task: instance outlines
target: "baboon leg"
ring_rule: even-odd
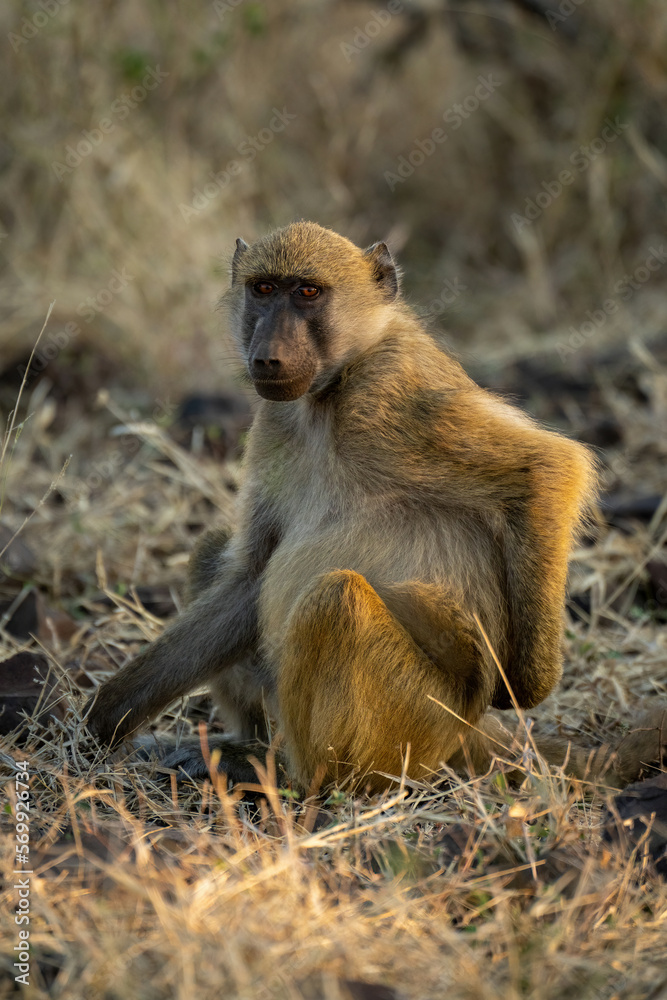
[[[258,741],[270,742],[267,718],[274,700],[271,696],[272,680],[259,658],[253,654],[211,680],[210,692],[216,707],[216,714],[223,723],[226,734],[241,742]]]
[[[410,775],[426,777],[457,750],[466,726],[428,697],[434,697],[474,723],[485,709],[496,678],[489,678],[484,653],[471,631],[460,631],[461,610],[443,599],[438,621],[439,634],[449,634],[447,664],[435,664],[402,627],[376,592],[360,574],[343,570],[326,573],[299,601],[290,618],[279,671],[278,694],[281,720],[293,778],[307,790],[314,779],[335,780],[355,771],[373,790],[386,786],[387,782],[373,771],[401,774],[406,746],[410,743]]]
[[[142,735],[132,738],[132,759],[144,760],[155,759],[161,764],[178,772],[181,778],[185,775],[196,781],[210,777],[209,764],[205,759],[200,741],[195,738],[179,740],[169,735],[156,733]],[[225,774],[231,784],[256,784],[258,780],[256,771],[249,758],[255,758],[262,764],[266,764],[267,746],[263,742],[229,740],[222,736],[212,735],[207,738],[209,754],[217,758],[219,771]],[[277,762],[280,767],[281,759],[277,754]]]
[[[219,571],[223,553],[227,547],[232,535],[231,529],[224,527],[215,527],[204,532],[198,539],[191,554],[188,566],[187,599],[188,604],[197,597],[213,583]]]

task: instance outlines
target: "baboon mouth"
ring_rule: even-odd
[[[303,395],[310,387],[311,380],[309,376],[300,375],[290,378],[282,378],[253,379],[254,386],[258,394],[263,398],[274,401],[287,401],[296,399]]]

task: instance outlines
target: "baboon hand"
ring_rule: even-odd
[[[167,695],[159,698],[160,690],[152,681],[151,660],[144,654],[126,666],[104,684],[86,706],[87,717],[86,722],[88,728],[102,742],[111,746],[118,743],[147,724],[172,698]]]
[[[150,717],[135,701],[118,690],[119,685],[114,683],[115,677],[102,687],[94,698],[90,699],[85,708],[87,727],[102,743],[113,746],[147,723]]]

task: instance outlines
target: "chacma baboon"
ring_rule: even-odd
[[[357,772],[373,789],[387,783],[378,772],[399,775],[408,743],[410,775],[430,776],[444,763],[485,767],[495,746],[479,730],[498,736],[498,724],[485,714],[489,706],[509,707],[511,698],[477,623],[482,625],[520,706],[532,707],[545,698],[559,678],[568,554],[595,487],[594,463],[585,447],[545,429],[470,379],[459,364],[438,347],[400,297],[397,269],[384,242],[363,251],[341,236],[312,223],[296,223],[249,245],[238,239],[228,300],[233,329],[250,379],[262,400],[248,439],[237,529],[231,536],[217,529],[204,535],[191,561],[189,606],[161,637],[102,687],[91,710],[90,727],[111,743],[139,729],[176,699],[207,683],[232,734],[245,741],[264,733],[264,707],[282,732],[289,776],[300,786]],[[618,784],[635,777],[641,759],[658,757],[661,734],[653,727],[630,741],[615,772]],[[221,766],[232,778],[247,777],[247,746],[223,745]],[[192,774],[204,773],[204,763],[186,749],[180,757]],[[568,747],[562,740],[546,749],[562,763]],[[568,766],[575,772],[584,767],[586,755],[574,753]]]

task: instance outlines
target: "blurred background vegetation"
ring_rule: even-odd
[[[234,366],[216,301],[226,282],[228,254],[238,234],[249,240],[298,217],[314,219],[364,244],[386,237],[403,262],[406,294],[449,339],[469,367],[541,349],[560,367],[576,365],[576,357],[558,350],[605,300],[617,299],[618,307],[586,341],[586,348],[663,330],[667,266],[661,266],[621,300],[613,286],[640,267],[664,237],[667,184],[667,8],[662,0],[529,0],[363,2],[336,0],[217,0],[213,3],[100,0],[95,3],[11,0],[0,9],[2,136],[0,140],[0,346],[9,383],[41,327],[50,300],[57,301],[44,341],[54,357],[85,353],[84,375],[147,388],[151,401],[163,391],[214,390],[229,383]],[[440,127],[447,136],[405,179],[390,180],[414,153]],[[492,94],[475,102],[480,77],[494,81]],[[563,169],[573,176],[555,196]]]

